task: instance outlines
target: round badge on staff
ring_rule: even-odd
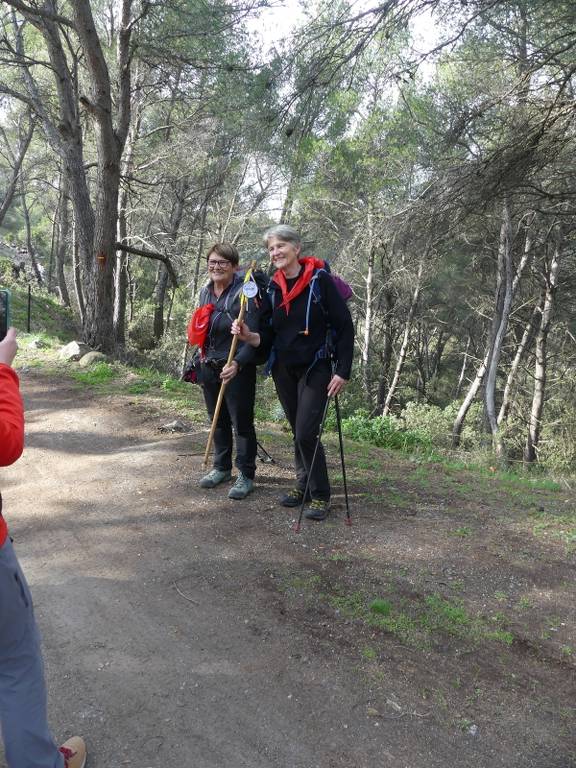
[[[244,296],[249,299],[253,298],[257,295],[258,291],[258,287],[255,281],[249,280],[248,282],[244,283],[242,291]]]

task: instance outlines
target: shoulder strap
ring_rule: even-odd
[[[276,292],[272,281],[271,279],[268,283],[266,290],[270,303],[272,312],[274,311],[275,305],[275,296]]]
[[[310,315],[312,301],[319,305],[327,321],[328,314],[322,300],[322,295],[319,276],[321,272],[328,274],[325,268],[316,268],[309,285],[309,291],[306,312],[304,334],[309,335]]]
[[[200,291],[198,298],[199,307],[208,303],[209,298],[209,289],[208,285],[204,285]]]

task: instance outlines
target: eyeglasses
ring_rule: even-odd
[[[231,262],[224,260],[219,260],[217,261],[208,261],[207,264],[209,270],[219,268],[223,269],[231,266]]]

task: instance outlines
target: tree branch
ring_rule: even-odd
[[[169,274],[174,288],[178,287],[178,282],[176,274],[170,259],[165,255],[158,252],[139,249],[129,245],[117,242],[115,248],[124,252],[160,261],[164,263]]]
[[[30,17],[38,17],[62,24],[73,29],[76,27],[71,20],[58,14],[52,13],[44,9],[28,5],[18,0],[5,0],[6,4],[25,15],[31,21]]]

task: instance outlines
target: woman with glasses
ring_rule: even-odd
[[[202,387],[208,414],[212,420],[222,381],[227,383],[214,435],[214,453],[213,468],[199,481],[202,488],[213,488],[231,479],[233,440],[233,431],[236,438],[236,466],[240,472],[228,495],[232,499],[244,499],[252,491],[256,465],[257,445],[254,423],[254,409],[256,378],[255,351],[249,344],[240,343],[231,362],[227,364],[232,340],[231,327],[234,320],[239,315],[244,279],[238,274],[239,256],[237,249],[230,243],[215,243],[207,253],[208,284],[201,290],[195,317],[201,316],[202,338],[194,337],[195,343],[199,343],[201,360],[199,382]],[[259,323],[259,312],[253,298],[249,298],[245,318],[248,327],[257,330]]]

